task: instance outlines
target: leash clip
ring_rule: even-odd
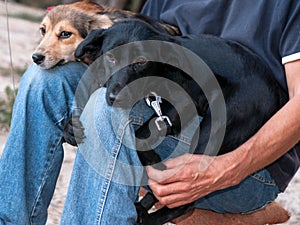
[[[153,96],[148,95],[145,99],[148,106],[153,108],[158,117],[155,119],[155,123],[159,131],[163,130],[162,129],[161,125],[160,127],[160,122],[166,122],[169,126],[173,126],[172,125],[171,121],[168,116],[164,116],[162,113],[160,105],[161,102],[162,104],[161,96],[158,96],[155,92],[151,92],[149,93]],[[152,100],[151,97],[153,98],[154,96],[155,100]]]

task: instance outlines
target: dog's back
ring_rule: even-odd
[[[185,47],[198,55],[211,69],[223,92],[219,92],[212,88],[209,93],[202,93],[199,86],[189,75],[182,70],[166,63],[156,62],[143,60],[140,68],[134,63],[114,73],[107,83],[107,103],[113,106],[123,105],[114,103],[122,98],[122,89],[130,83],[146,76],[161,76],[187,88],[184,90],[189,94],[197,108],[203,111],[203,118],[199,135],[195,134],[191,148],[192,153],[213,155],[222,154],[233,150],[238,146],[245,142],[277,111],[287,102],[288,96],[275,79],[267,65],[254,53],[238,43],[211,36],[205,35],[182,37],[174,37],[160,32],[151,26],[140,21],[127,21],[118,23],[105,31],[96,31],[90,34],[80,45],[76,52],[78,56],[84,56],[87,50],[94,56],[109,51],[110,57],[115,57],[110,50],[121,45],[131,42],[149,40],[168,42],[175,43]],[[191,210],[194,203],[171,209],[165,207],[152,214],[148,215],[148,208],[157,201],[150,192],[145,200],[137,204],[137,210],[140,224],[162,224]],[[166,130],[163,134],[173,134],[174,128],[178,123],[177,119],[182,115],[188,118],[191,114],[190,110],[193,106],[185,101],[176,99],[182,106],[183,111],[179,111],[170,104],[162,102],[161,106],[163,115],[168,117],[172,124],[171,129],[166,125]],[[206,94],[223,95],[226,105],[226,122],[215,118],[217,123],[212,128],[211,106],[202,110],[205,105]],[[136,130],[137,142],[137,149],[143,149],[138,146],[144,147],[144,139],[150,147],[149,136],[158,137],[162,134],[156,129],[148,129],[151,118]],[[137,151],[143,165],[153,165],[160,169],[164,169],[160,158],[154,150],[148,151]],[[152,47],[154,51],[176,58],[176,51],[171,50],[164,53],[161,49]],[[121,53],[112,61],[115,67],[119,59],[126,56]],[[219,132],[226,125],[225,136],[223,140]],[[214,139],[207,150],[207,144],[210,137]],[[140,55],[147,56],[147,52],[139,51]],[[216,147],[220,141],[222,142],[220,150]],[[167,86],[162,92],[166,95]],[[164,88],[161,84],[155,83],[159,87]],[[160,91],[156,89],[156,94],[160,95]],[[138,44],[137,51],[142,48]],[[199,72],[198,77],[204,76]],[[171,88],[170,93],[175,92]],[[167,100],[172,99],[168,96]]]
[[[198,36],[178,37],[174,37],[175,40],[185,47],[196,53],[209,67],[215,75],[221,87],[226,105],[227,120],[226,125],[226,132],[219,154],[228,152],[236,148],[242,144],[258,131],[262,125],[284,105],[288,100],[288,95],[279,84],[268,67],[261,58],[249,49],[237,42],[223,39],[209,35],[196,35]],[[204,119],[202,126],[201,134],[197,149],[197,153],[202,153],[211,131],[209,124],[211,120],[205,121]]]
[[[161,32],[147,24],[141,21],[131,21],[120,22],[114,25],[106,31],[91,34],[78,48],[78,55],[84,55],[83,48],[88,45],[91,51],[96,50],[99,43],[93,40],[99,40],[102,45],[98,50],[104,52],[123,44],[135,41],[154,40],[172,42],[180,45],[190,50],[198,55],[210,68],[218,81],[225,99],[227,118],[225,137],[219,154],[230,151],[240,145],[253,135],[269,118],[287,102],[288,96],[275,79],[267,65],[255,54],[247,48],[236,42],[226,40],[216,37],[208,35],[186,36],[188,37],[172,36]],[[210,109],[209,107],[201,124],[201,133],[196,153],[202,153],[204,150],[211,131],[218,132],[218,128],[211,129],[210,124]],[[140,76],[154,76],[161,75],[168,79],[176,82],[174,74],[174,69],[169,65],[165,65],[153,67],[147,72],[143,71]],[[202,111],[205,95],[198,91],[194,93],[197,88],[189,88],[187,91],[194,100],[200,112]],[[178,69],[181,74],[177,82],[181,85],[191,86],[191,82],[187,75]],[[114,82],[109,83],[107,90],[114,90],[113,85],[118,80],[113,78]],[[171,49],[166,54],[176,56]],[[128,74],[118,74],[118,76],[124,76],[128,76]],[[129,78],[127,82],[133,82]],[[193,85],[199,85],[195,81]],[[103,37],[97,37],[98,34]],[[175,117],[171,115],[168,117]]]

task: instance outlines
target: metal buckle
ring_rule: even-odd
[[[159,96],[154,92],[150,92],[150,94],[145,98],[146,102],[149,107],[152,107],[156,114],[157,114],[158,118],[155,119],[155,123],[159,131],[163,130],[159,123],[159,122],[163,122],[165,121],[169,126],[173,126],[172,125],[171,121],[168,116],[164,116],[162,113],[160,105],[161,102],[162,104],[161,96]],[[152,100],[151,97],[154,97],[155,99],[156,100]],[[151,95],[153,96],[150,96]]]

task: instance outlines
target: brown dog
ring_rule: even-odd
[[[152,24],[157,28],[165,31],[173,35],[178,34],[178,29],[169,25],[160,23],[142,15],[128,11],[112,8],[97,4],[91,1],[81,1],[75,3],[63,5],[59,5],[48,11],[40,25],[40,32],[42,37],[41,41],[32,56],[33,61],[43,69],[49,69],[57,65],[64,64],[71,61],[75,61],[74,52],[79,44],[88,34],[91,30],[100,28],[105,29],[109,27],[116,22],[122,20],[131,18],[140,19]]]

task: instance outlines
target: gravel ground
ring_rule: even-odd
[[[31,22],[16,18],[11,17],[9,25],[10,25],[12,50],[13,64],[19,67],[27,67],[31,62],[31,55],[38,41],[38,23]],[[64,202],[75,155],[76,149],[68,145],[65,145],[65,157],[60,175],[57,184],[54,196],[49,209],[49,216],[47,225],[58,225]],[[299,171],[289,186],[285,193],[280,195],[277,201],[285,207],[291,214],[291,218],[285,225],[300,225],[300,171]],[[10,63],[8,55],[8,49],[7,32],[5,12],[4,2],[0,0],[0,28],[3,32],[0,32],[0,43],[1,41],[0,50],[1,55],[0,66],[0,98],[3,93],[4,88],[9,85],[12,86],[11,78],[3,75],[3,68],[9,68]],[[9,14],[17,14],[21,12],[27,12],[34,15],[42,15],[44,11],[29,8],[13,3],[9,3]],[[0,130],[0,156],[4,146],[7,136],[7,132]]]

